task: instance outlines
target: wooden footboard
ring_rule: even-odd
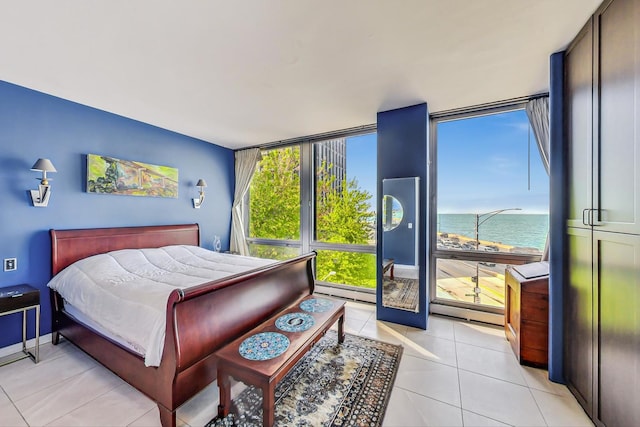
[[[158,403],[162,426],[175,426],[175,409],[216,379],[216,368],[213,352],[292,303],[314,292],[312,265],[315,252],[289,260],[269,265],[185,290],[176,290],[171,293],[167,306],[166,333],[162,359],[159,367],[145,367],[143,358],[77,321],[64,310],[64,300],[52,290],[53,314],[53,339],[56,344],[60,335],[65,337],[136,388]],[[125,248],[157,247],[173,244],[199,244],[198,225],[174,226],[117,228],[89,230],[51,230],[52,242],[52,270],[55,274],[71,263],[90,255]]]

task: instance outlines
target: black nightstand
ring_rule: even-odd
[[[25,284],[0,288],[0,316],[8,315],[13,313],[22,312],[22,353],[25,353],[19,357],[0,363],[0,366],[28,357],[32,359],[37,364],[39,360],[39,340],[40,318],[40,290]],[[35,341],[34,354],[28,351],[26,345],[26,336],[27,310],[36,309],[35,334]]]

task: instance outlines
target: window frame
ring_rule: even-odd
[[[302,232],[302,227],[300,224],[300,239],[296,240],[290,239],[277,239],[254,237],[249,237],[250,215],[249,205],[250,201],[250,189],[245,195],[242,204],[242,211],[244,230],[247,244],[266,245],[271,246],[291,248],[299,248],[299,254],[306,253],[302,249],[302,243],[303,239]],[[280,146],[272,146],[265,149],[265,151],[276,149],[281,149],[294,146],[299,145],[301,169],[300,173],[301,189],[303,185],[302,164],[303,149],[302,144],[287,144]],[[302,191],[301,194],[301,205],[303,205],[302,200]],[[300,218],[300,223],[302,223],[302,215]]]
[[[492,105],[473,107],[433,114],[430,117],[429,165],[428,170],[430,196],[428,210],[428,233],[428,278],[431,309],[438,310],[438,306],[447,306],[456,309],[471,310],[500,315],[504,315],[504,308],[447,299],[437,297],[437,259],[443,259],[478,262],[490,262],[498,264],[506,264],[519,265],[532,262],[540,261],[542,255],[466,250],[439,249],[437,245],[437,203],[438,199],[437,184],[438,171],[437,152],[438,141],[437,132],[438,124],[445,122],[475,118],[525,109],[526,101],[506,102]],[[462,312],[460,317],[466,317]]]
[[[316,207],[315,188],[316,184],[315,177],[315,166],[314,143],[340,138],[346,138],[361,135],[378,133],[375,125],[366,125],[358,128],[291,140],[276,144],[271,144],[260,148],[267,150],[284,148],[288,146],[299,145],[300,155],[300,240],[272,239],[249,237],[249,211],[248,206],[250,195],[248,190],[243,201],[243,219],[247,244],[253,244],[292,248],[298,248],[300,253],[306,253],[316,250],[325,250],[343,252],[365,253],[376,255],[377,247],[377,236],[374,244],[368,245],[329,243],[316,240],[315,219]],[[375,290],[354,285],[338,284],[319,280],[315,283],[328,287],[373,294],[375,295]],[[374,203],[373,207],[377,207],[377,203]]]

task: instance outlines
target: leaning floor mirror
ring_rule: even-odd
[[[382,220],[382,248],[383,258],[379,266],[382,270],[382,303],[384,307],[399,309],[415,312],[419,312],[419,263],[418,250],[419,232],[418,228],[419,190],[419,177],[414,177],[403,178],[383,179]]]

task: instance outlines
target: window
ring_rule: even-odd
[[[360,289],[375,289],[376,279],[376,164],[376,133],[358,135],[348,135],[265,151],[251,183],[248,199],[249,210],[248,227],[248,240],[251,254],[255,256],[281,259],[312,250],[317,250],[316,275],[318,282],[339,286],[354,286]]]
[[[487,311],[501,311],[504,307],[504,272],[506,264],[520,264],[540,259],[547,238],[548,220],[549,179],[541,161],[537,146],[524,109],[513,108],[507,110],[478,112],[456,117],[442,117],[434,120],[435,137],[432,141],[435,161],[435,197],[432,210],[432,223],[435,229],[432,235],[432,297],[435,302],[466,307],[472,306]]]
[[[300,253],[300,154],[300,146],[291,146],[282,148],[274,149],[263,152],[262,159],[257,166],[249,190],[249,210],[248,227],[249,247],[251,255],[264,258],[283,259]]]
[[[317,250],[317,272],[316,276],[318,281],[336,284],[346,285],[375,290],[376,282],[376,257],[375,253],[363,253],[353,252],[346,250]]]
[[[317,276],[319,280],[329,283],[375,289],[376,281],[375,247],[376,243],[376,134],[367,134],[359,136],[314,142],[314,191],[315,197],[314,238],[310,248],[318,250],[317,264]]]

